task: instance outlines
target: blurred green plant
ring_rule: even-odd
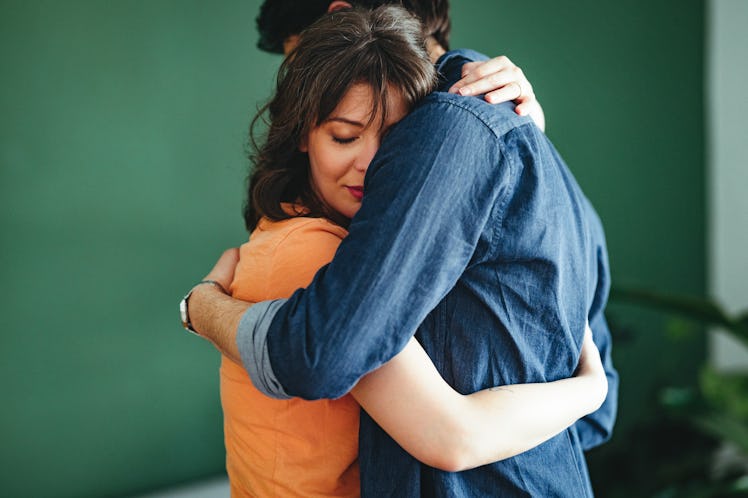
[[[731,317],[716,303],[708,299],[664,293],[641,289],[636,289],[621,287],[613,287],[610,296],[611,301],[634,304],[650,308],[666,313],[695,321],[707,326],[719,326],[748,347],[748,309],[735,317]]]
[[[629,475],[640,481],[638,491],[632,491],[632,482],[622,483],[628,490],[608,489],[605,496],[651,496],[655,498],[720,498],[748,496],[748,372],[719,372],[707,363],[703,363],[693,385],[665,388],[660,392],[657,416],[636,428],[632,437],[647,454],[641,459],[625,451],[607,456],[607,465],[619,469],[629,467]],[[735,316],[728,315],[717,303],[707,299],[661,293],[648,290],[616,287],[611,292],[611,301],[649,308],[665,314],[669,318],[664,331],[669,339],[677,342],[689,336],[694,327],[684,326],[684,320],[696,322],[704,326],[701,330],[717,327],[748,347],[748,311]]]

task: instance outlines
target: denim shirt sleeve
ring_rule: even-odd
[[[281,299],[257,303],[248,309],[242,317],[237,329],[236,342],[243,365],[256,388],[267,395],[281,399],[291,398],[285,392],[275,376],[268,356],[267,343],[267,331],[276,311],[286,300]]]
[[[267,354],[267,361],[260,361],[259,368],[272,370],[272,376],[248,369],[255,385],[268,395],[277,397],[296,396],[307,399],[336,398],[346,394],[362,376],[386,362],[401,350],[426,316],[454,285],[467,266],[501,187],[500,154],[496,136],[479,119],[450,100],[429,96],[427,101],[391,130],[370,167],[366,177],[364,201],[332,263],[319,271],[309,286],[296,292],[276,309],[271,322],[258,325],[244,320],[238,337],[253,337],[249,343],[266,345],[267,352],[254,355],[255,360]]]

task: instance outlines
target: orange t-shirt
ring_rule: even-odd
[[[227,471],[231,482],[231,497],[356,497],[360,495],[359,469],[357,460],[358,446],[359,406],[350,395],[334,400],[307,401],[299,399],[279,400],[266,397],[254,387],[243,367],[223,356],[220,373],[221,397],[223,408]],[[275,222],[263,219],[240,250],[240,259],[230,291],[235,298],[253,302],[288,297],[297,289],[308,285],[319,268],[330,261],[347,231],[325,219],[301,217]]]

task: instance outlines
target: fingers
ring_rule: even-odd
[[[517,67],[505,56],[499,56],[486,61],[475,61],[464,64],[462,68],[462,76],[465,84],[471,83],[487,76],[493,73],[499,72],[505,69]]]
[[[511,83],[516,83],[522,86],[522,80],[526,81],[519,68],[513,67],[505,67],[489,72],[484,71],[481,67],[477,68],[459,81],[450,89],[451,93],[457,93],[461,95],[480,95],[500,88]],[[530,83],[526,83],[523,89],[528,87]],[[520,93],[515,93],[515,99]],[[518,87],[517,90],[522,89]]]
[[[515,112],[519,115],[524,116],[528,115],[539,105],[536,99],[525,99],[515,107]]]
[[[233,280],[235,270],[239,260],[239,248],[230,248],[223,252],[211,271],[206,277],[206,279],[217,281],[227,289]]]
[[[541,131],[545,131],[545,118],[543,110],[536,98],[531,84],[521,69],[505,56],[500,56],[486,61],[465,63],[462,68],[462,78],[450,88],[448,92],[466,96],[483,94],[486,101],[492,104],[513,101],[517,104],[515,111],[518,115],[531,117]]]
[[[462,79],[455,83],[449,90],[450,93],[457,93],[459,89],[463,88],[494,73],[498,72],[513,65],[509,59],[504,56],[500,56],[486,61],[469,62],[463,65],[462,70]],[[471,89],[465,90],[470,91]]]
[[[465,64],[462,69],[463,78],[452,86],[449,91],[463,95],[476,95],[483,94],[506,87],[516,85],[514,89],[506,88],[505,92],[501,93],[498,98],[504,99],[496,102],[518,99],[523,95],[532,95],[532,87],[520,68],[515,65],[504,55],[484,62],[473,62]]]
[[[480,93],[485,93],[484,99],[488,102],[494,104],[516,100],[522,97],[522,89],[517,82],[511,81],[506,84],[497,90],[489,91],[488,93],[482,92]]]

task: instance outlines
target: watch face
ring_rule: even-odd
[[[183,327],[188,328],[187,301],[185,297],[184,299],[182,299],[179,305],[181,319]]]

